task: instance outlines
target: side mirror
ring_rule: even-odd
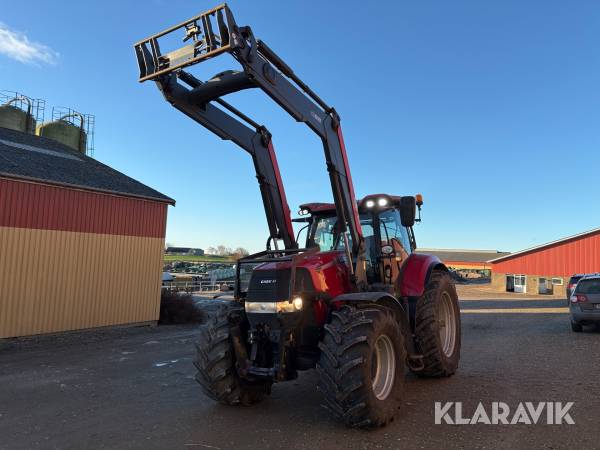
[[[400,200],[400,210],[401,222],[404,227],[410,227],[414,226],[416,217],[416,201],[415,197],[411,196],[402,196]]]

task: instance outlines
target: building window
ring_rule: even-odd
[[[554,284],[553,286],[552,280],[548,278],[540,277],[538,281],[538,294],[551,295],[554,293],[553,290]]]
[[[557,285],[562,286],[563,284],[563,279],[558,277],[554,277],[556,278],[552,278],[552,283],[553,285]]]

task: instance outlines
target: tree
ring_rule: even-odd
[[[217,253],[217,249],[214,247],[211,246],[206,249],[206,254],[212,255],[216,255]]]
[[[232,250],[230,248],[226,247],[223,245],[219,245],[217,248],[217,254],[220,256],[229,256],[232,254]]]
[[[233,256],[237,258],[241,258],[249,255],[249,251],[242,247],[239,247],[235,249],[233,253]]]

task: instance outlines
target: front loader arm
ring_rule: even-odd
[[[246,123],[255,123],[223,100],[222,96],[248,88],[260,88],[296,120],[304,123],[322,139],[338,221],[339,232],[343,236],[348,259],[356,282],[362,284],[366,282],[364,267],[364,244],[356,200],[338,114],[294,74],[292,70],[263,42],[255,39],[250,27],[238,27],[229,8],[224,4],[135,44],[135,48],[140,70],[140,81],[155,80],[173,105],[224,139],[229,139],[246,149],[249,128],[245,131],[229,113],[243,118]],[[187,82],[193,77],[183,69],[225,53],[229,53],[242,67],[243,71],[238,72],[230,71],[221,73],[205,82]],[[190,44],[169,52],[162,52],[160,42],[176,31],[184,31],[184,41],[192,40]],[[178,78],[190,86],[182,91],[174,86]],[[272,207],[264,203],[268,217]],[[166,93],[164,86],[168,86],[172,94]],[[350,247],[348,233],[352,242]]]
[[[280,173],[270,134],[266,128],[250,121],[253,126],[254,130],[210,103],[206,103],[201,107],[189,101],[189,90],[176,81],[178,77],[191,87],[198,86],[201,82],[186,72],[164,75],[156,80],[157,85],[168,102],[192,119],[199,123],[224,140],[230,140],[249,153],[252,157],[270,232],[270,237],[277,246],[277,239],[282,239],[286,249],[293,249],[298,247],[294,235],[289,207],[281,180]],[[247,120],[251,120],[241,114]],[[225,105],[230,106],[222,101]]]

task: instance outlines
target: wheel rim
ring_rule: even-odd
[[[385,335],[380,335],[375,342],[374,360],[372,364],[372,389],[377,399],[384,400],[388,397],[394,384],[396,359],[393,343],[389,337]]]
[[[439,333],[442,346],[442,350],[445,356],[450,357],[454,352],[456,337],[456,328],[457,330],[456,318],[454,312],[454,307],[451,296],[448,292],[444,291],[442,294],[438,309],[438,315]]]

